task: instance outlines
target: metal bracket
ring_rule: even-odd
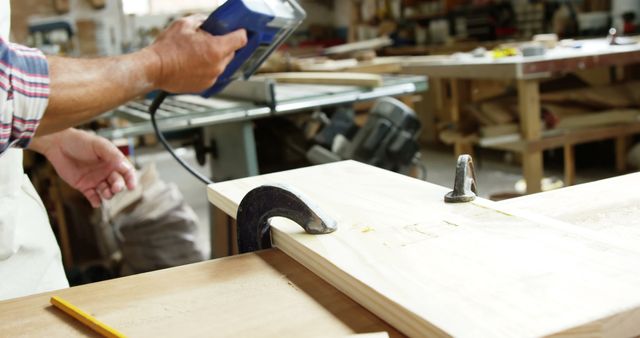
[[[328,234],[337,230],[337,222],[328,216],[307,197],[291,188],[282,186],[263,185],[248,192],[240,203],[237,214],[237,232],[239,253],[245,253],[272,247],[269,220],[273,217],[285,217],[297,223],[309,234]]]
[[[474,201],[477,195],[476,178],[473,161],[470,155],[460,155],[458,159],[454,184],[454,190],[445,195],[444,199],[446,203],[464,203]]]

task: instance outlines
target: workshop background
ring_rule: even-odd
[[[298,106],[280,114],[257,114],[258,108],[281,109],[245,94],[231,93],[233,100],[179,97],[165,111],[167,135],[179,155],[201,171],[218,180],[279,171],[345,159],[355,159],[445,186],[452,186],[457,154],[472,153],[476,166],[480,196],[498,200],[590,181],[637,170],[640,166],[640,149],[636,134],[640,132],[640,90],[637,65],[640,61],[639,30],[640,1],[632,0],[529,1],[525,0],[300,0],[309,17],[288,41],[260,70],[262,78],[273,78],[278,83],[276,101],[292,99]],[[64,266],[73,285],[185,264],[226,255],[232,251],[228,223],[207,201],[205,186],[181,167],[157,142],[144,111],[148,100],[142,98],[82,126],[110,139],[128,155],[139,170],[141,187],[92,210],[82,196],[64,184],[42,157],[27,156],[25,166],[46,205],[63,254]],[[46,54],[80,57],[96,57],[131,52],[148,45],[169,21],[190,13],[211,13],[213,0],[13,0],[12,5],[12,40],[42,49]],[[529,78],[495,76],[503,70],[483,69],[485,60],[527,62],[527,57],[556,56],[579,54],[577,59],[545,66],[552,67]],[[540,187],[526,186],[533,180],[522,175],[536,171],[530,152],[540,151],[543,165]],[[613,58],[590,58],[602,44],[627,48]],[[225,124],[224,115],[242,111],[245,117],[253,108],[258,117],[244,119],[242,124]],[[538,129],[526,130],[522,111],[532,108]],[[193,112],[199,119],[195,128],[181,127]],[[359,95],[330,101],[355,86]],[[398,100],[379,101],[387,90]],[[241,159],[222,155],[235,148]],[[534,77],[536,86],[532,95],[528,88]],[[309,76],[309,72],[325,74],[320,78]]]

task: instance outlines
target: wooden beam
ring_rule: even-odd
[[[564,172],[565,186],[570,186],[575,184],[575,153],[573,145],[568,144],[564,146]]]
[[[498,204],[513,208],[525,209],[529,212],[550,217],[596,231],[606,236],[615,236],[640,240],[640,190],[634,188],[640,185],[640,173],[625,175],[573,186],[537,194],[502,201]],[[628,334],[625,336],[634,336],[638,334]]]
[[[628,142],[629,138],[625,135],[615,137],[615,151],[616,171],[619,173],[623,173],[627,171],[627,162]]]
[[[529,142],[521,141],[509,142],[507,141],[498,143],[488,142],[485,138],[478,141],[485,147],[519,152],[528,151],[539,151],[560,148],[566,145],[573,145],[615,138],[622,135],[628,136],[640,133],[640,123],[628,123],[630,124],[605,127],[574,130],[559,131],[559,135],[555,130],[550,130],[551,135],[543,137],[539,141]],[[502,136],[511,139],[517,139],[520,135],[515,134]]]
[[[271,78],[280,83],[320,84],[345,85],[350,85],[368,87],[378,87],[383,84],[383,80],[382,76],[377,74],[357,73],[352,73],[314,72],[293,72],[289,73],[273,73],[265,74],[266,77]]]
[[[541,136],[541,117],[539,87],[539,83],[535,80],[518,80],[518,92],[519,108],[521,132],[524,139],[529,142],[539,140]],[[527,193],[535,193],[541,191],[541,180],[543,176],[543,160],[541,151],[528,151],[523,153],[523,173],[527,186]]]

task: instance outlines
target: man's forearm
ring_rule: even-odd
[[[37,135],[43,135],[62,130],[68,127],[88,121],[97,115],[114,108],[157,87],[156,78],[160,71],[160,61],[156,53],[147,49],[123,56],[92,59],[76,59],[57,57],[49,57],[50,84],[51,92],[47,109],[37,131]]]
[[[247,40],[245,31],[241,30],[222,36],[213,36],[199,29],[204,18],[193,16],[177,20],[166,30],[161,33],[152,45],[140,51],[128,55],[96,59],[74,59],[54,57],[49,58],[50,91],[48,105],[36,133],[42,135],[56,132],[89,120],[134,98],[155,89],[161,89],[174,93],[193,93],[201,91],[213,85],[233,57],[235,51],[244,46]]]

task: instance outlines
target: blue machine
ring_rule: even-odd
[[[223,73],[211,88],[200,94],[204,97],[208,97],[219,92],[231,82],[237,79],[248,79],[268,57],[275,50],[289,37],[302,22],[306,16],[304,10],[293,0],[227,0],[211,14],[200,28],[214,35],[223,35],[239,29],[246,29],[248,41],[246,46],[236,52],[234,59],[230,62]]]

